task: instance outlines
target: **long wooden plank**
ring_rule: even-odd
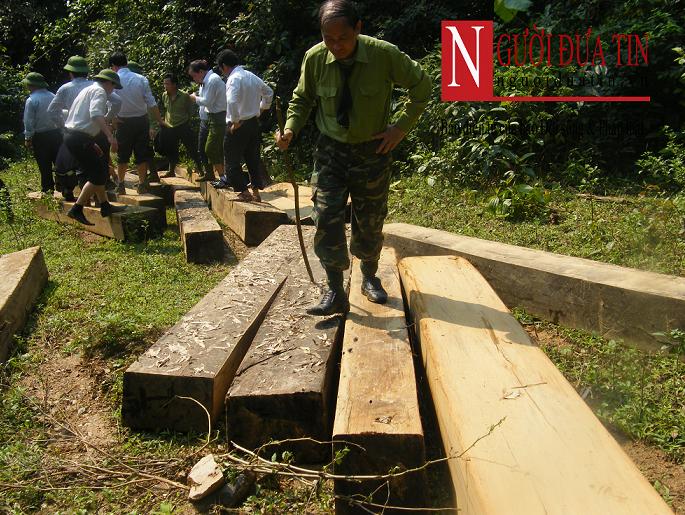
[[[166,201],[168,205],[174,205],[176,192],[181,191],[194,191],[199,192],[199,187],[185,179],[180,177],[172,177],[170,178],[161,178],[163,197]]]
[[[126,193],[122,194],[118,194],[114,192],[108,191],[108,197],[111,202],[118,202],[123,204],[161,209],[166,208],[166,203],[164,199],[155,195],[149,194],[138,194],[135,188],[126,188]]]
[[[302,257],[292,263],[289,277],[259,330],[249,351],[244,360],[228,393],[226,401],[229,434],[232,439],[250,448],[256,448],[272,440],[311,438],[321,441],[330,441],[332,413],[335,400],[334,389],[340,340],[344,326],[344,318],[338,316],[325,319],[305,314],[305,308],[320,298],[320,288],[309,281]],[[330,444],[321,445],[310,441],[290,442],[280,447],[294,453],[295,459],[301,462],[319,462],[330,456]],[[309,258],[316,281],[323,284],[325,273],[311,250]],[[307,240],[310,244],[315,230],[304,228]],[[294,226],[286,226],[293,236],[297,233]]]
[[[274,192],[268,190],[268,188],[260,194],[262,201],[267,203],[273,207],[282,211],[286,214],[291,223],[296,220],[295,207],[295,202],[294,197],[283,195],[280,191]],[[300,192],[299,198],[300,206],[300,215],[301,223],[307,225],[314,225],[311,216],[313,209],[313,203],[310,198]]]
[[[237,195],[233,192],[222,189],[218,190],[205,181],[201,185],[201,190],[205,199],[209,204],[212,210],[221,221],[240,237],[247,246],[257,246],[263,241],[279,226],[288,223],[288,218],[285,213],[265,203],[243,202],[236,200]]]
[[[544,319],[572,327],[594,331],[607,338],[621,338],[647,350],[657,350],[662,346],[653,333],[685,327],[685,278],[647,272],[604,263],[458,235],[453,233],[399,223],[385,225],[384,230],[387,245],[395,247],[400,257],[419,255],[459,255],[468,259],[488,281],[506,304],[511,307],[524,307],[527,311]]]
[[[180,235],[187,261],[195,263],[209,263],[219,261],[223,258],[224,246],[223,231],[212,215],[207,205],[198,190],[180,190],[176,191],[174,200]]]
[[[166,226],[166,217],[164,212],[158,209],[146,207],[130,206],[124,212],[112,214],[108,217],[102,217],[99,208],[89,207],[84,207],[84,213],[86,217],[93,225],[89,226],[81,224],[66,215],[73,203],[52,199],[41,198],[40,193],[29,193],[28,197],[32,202],[37,215],[45,219],[77,226],[79,229],[123,241],[141,241],[160,236]]]
[[[394,249],[386,247],[382,251],[378,273],[388,294],[388,302],[383,305],[371,303],[361,292],[362,275],[356,259],[351,274],[350,297],[351,308],[346,321],[342,350],[340,379],[333,432],[334,449],[350,449],[345,458],[334,466],[337,475],[382,475],[394,470],[405,470],[419,467],[425,463],[424,438],[419,408],[416,379]],[[425,478],[422,471],[392,480],[388,489],[381,480],[355,482],[335,480],[335,494],[346,496],[375,494],[370,498],[377,503],[398,506],[419,506],[424,504]],[[363,509],[344,500],[336,499],[336,513],[366,513]]]
[[[487,282],[469,262],[459,256],[404,258],[399,265],[401,278],[420,343],[422,358],[447,456],[462,456],[450,460],[449,465],[460,512],[466,514],[566,514],[671,513],[669,508],[546,355],[534,345]]]
[[[296,238],[288,226],[275,231],[258,249],[253,251],[220,283],[167,332],[125,372],[123,383],[122,421],[127,426],[140,429],[168,428],[181,431],[207,431],[207,414],[197,403],[198,401],[209,413],[214,423],[223,411],[225,395],[239,365],[253,338],[255,333],[290,269],[290,261],[300,253]],[[196,402],[179,397],[193,398]]]
[[[0,362],[4,362],[8,356],[13,335],[23,327],[33,306],[48,280],[48,273],[41,247],[32,247],[24,250],[0,256],[0,310]]]

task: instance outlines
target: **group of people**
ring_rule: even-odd
[[[277,147],[285,151],[307,122],[313,109],[319,134],[314,154],[312,181],[315,229],[314,248],[327,274],[327,287],[319,303],[306,311],[321,316],[347,312],[349,305],[343,282],[343,273],[350,265],[345,229],[345,212],[348,196],[352,202],[350,252],[360,260],[363,293],[371,302],[384,303],[388,296],[376,274],[383,241],[382,229],[387,210],[391,159],[390,154],[417,121],[432,94],[431,80],[419,64],[388,42],[361,34],[362,23],[355,4],[349,0],[325,0],[319,8],[319,21],[323,41],[308,50],[303,59],[299,81],[292,95],[283,132],[275,132]],[[262,184],[259,115],[270,107],[274,91],[258,77],[242,67],[236,54],[226,49],[217,56],[217,65],[227,82],[204,60],[191,61],[186,72],[200,86],[198,94],[187,94],[178,89],[176,78],[169,74],[164,78],[163,119],[144,76],[134,72],[123,53],[112,54],[109,68],[94,76],[89,86],[84,77],[73,76],[64,99],[73,98],[65,125],[64,144],[77,160],[87,180],[69,216],[87,224],[81,208],[93,194],[99,198],[103,217],[115,209],[106,203],[105,187],[108,151],[117,152],[119,188],[133,152],[142,186],[145,182],[149,157],[149,116],[160,125],[161,146],[168,146],[171,175],[178,160],[178,142],[183,142],[202,174],[199,180],[211,180],[217,189],[232,187],[240,200],[254,200]],[[61,127],[49,108],[54,100],[39,74],[28,74],[26,82],[33,89],[27,102],[26,137],[32,144],[41,172],[43,190],[51,189],[48,163],[61,139]],[[407,90],[408,101],[391,122],[391,100],[395,85]],[[195,152],[190,121],[198,105],[200,118],[199,143]],[[241,164],[245,160],[253,188],[251,192]],[[116,135],[110,129],[109,120],[113,121]],[[209,166],[203,166],[204,155]]]
[[[89,67],[84,57],[72,56],[64,68],[72,79],[52,95],[43,76],[32,71],[23,81],[31,93],[25,102],[24,122],[26,146],[32,149],[40,171],[42,192],[50,193],[56,186],[66,200],[76,202],[68,214],[82,223],[90,224],[81,209],[95,196],[104,217],[123,208],[108,204],[105,186],[113,169],[109,157],[110,150],[117,155],[117,167],[109,186],[118,194],[125,194],[124,178],[133,157],[138,176],[138,194],[148,191],[150,165],[154,157],[152,142],[154,138],[158,150],[170,160],[167,176],[174,176],[179,159],[179,145],[184,145],[203,181],[211,180],[217,188],[233,187],[242,201],[260,200],[258,191],[265,186],[267,179],[260,156],[261,132],[258,117],[270,107],[274,91],[259,78],[243,68],[234,52],[225,49],[217,58],[218,65],[227,78],[226,85],[204,60],[193,61],[188,68],[189,76],[200,85],[198,94],[189,94],[179,89],[177,78],[172,74],[165,75],[162,99],[163,116],[152,93],[148,79],[139,73],[139,65],[129,63],[124,53],[116,52],[109,57],[109,68],[88,79]],[[200,117],[200,130],[197,137],[193,134],[192,119],[198,112]],[[76,200],[72,194],[77,182],[81,184],[81,193]],[[243,159],[247,165],[251,180],[242,171]],[[56,182],[53,177],[53,164],[55,168]]]

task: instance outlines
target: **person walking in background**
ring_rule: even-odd
[[[25,146],[32,151],[40,172],[41,180],[41,192],[52,195],[55,185],[53,174],[53,165],[56,161],[58,152],[62,141],[62,134],[61,130],[63,119],[61,113],[53,114],[47,110],[55,95],[47,90],[48,85],[41,73],[31,72],[22,81],[30,93],[25,102],[23,119],[24,127]]]
[[[320,132],[314,155],[314,170],[311,180],[314,204],[312,216],[316,225],[314,248],[327,274],[328,287],[319,304],[306,311],[314,316],[347,312],[349,303],[343,287],[343,273],[350,265],[344,224],[347,199],[351,196],[352,210],[350,252],[360,259],[363,278],[361,288],[363,294],[372,302],[385,303],[388,296],[376,275],[383,239],[382,229],[387,210],[391,160],[390,153],[418,120],[431,95],[431,80],[418,64],[390,43],[360,34],[362,23],[353,2],[347,0],[328,0],[320,5],[319,19],[323,41],[306,51],[298,84],[293,93],[283,134],[276,132],[277,145],[284,150],[308,120],[311,110],[316,108],[316,125]],[[409,100],[394,122],[389,124],[392,93],[395,84],[408,90]]]
[[[85,225],[94,225],[84,216],[83,207],[88,204],[94,195],[99,200],[101,215],[106,218],[113,213],[125,210],[127,206],[113,206],[108,202],[105,187],[108,174],[108,156],[111,149],[115,153],[118,149],[117,142],[105,119],[107,111],[107,101],[115,89],[122,89],[119,75],[111,69],[105,69],[93,77],[96,82],[81,91],[74,101],[65,124],[65,143],[82,168],[87,179],[78,198],[66,215]]]
[[[217,56],[217,62],[227,80],[225,89],[227,107],[226,116],[226,129],[223,146],[224,150],[226,174],[213,184],[217,188],[226,188],[231,186],[238,195],[239,200],[249,201],[254,200],[260,201],[259,190],[266,186],[261,182],[262,176],[260,171],[261,161],[260,155],[261,137],[259,118],[262,112],[270,108],[273,97],[273,90],[254,74],[240,66],[238,57],[232,50],[224,50]],[[242,170],[242,160],[246,162],[252,185],[253,193],[248,190],[248,181]]]
[[[159,137],[162,149],[161,153],[169,159],[169,170],[165,177],[174,177],[176,166],[179,162],[179,147],[182,142],[187,152],[194,163],[197,170],[202,169],[197,154],[197,138],[192,129],[191,124],[192,118],[197,111],[197,107],[188,93],[178,89],[178,82],[174,74],[166,74],[163,81],[165,91],[162,97],[162,104],[164,112],[164,117],[167,127],[162,127]]]
[[[195,60],[188,66],[188,73],[194,82],[200,85],[201,89],[199,93],[190,95],[191,100],[206,111],[208,128],[205,146],[205,152],[211,167],[205,174],[196,180],[200,181],[209,181],[214,180],[215,176],[221,177],[224,172],[223,140],[226,124],[226,101],[225,86],[220,76],[210,69],[209,64],[203,60]]]
[[[66,120],[69,111],[79,93],[87,87],[93,84],[92,80],[86,79],[90,70],[86,58],[76,55],[69,58],[64,70],[68,72],[70,81],[59,87],[47,110],[55,116],[61,116]],[[63,141],[58,153],[56,164],[56,173],[63,197],[66,201],[74,201],[73,190],[78,182],[77,177],[78,175],[82,186],[86,183],[82,175],[78,173],[78,164]],[[111,123],[116,117],[121,107],[121,100],[115,92],[108,99],[108,111],[105,119]]]
[[[126,55],[121,52],[116,52],[109,58],[109,65],[120,77],[122,89],[118,93],[122,100],[122,105],[118,118],[117,131],[119,146],[117,154],[118,160],[118,168],[117,172],[119,181],[117,193],[121,194],[125,193],[124,180],[130,158],[134,154],[139,181],[138,186],[138,194],[148,192],[147,172],[151,158],[150,127],[148,116],[149,111],[160,127],[166,125],[162,119],[148,81],[144,76],[135,73],[127,68],[128,63]]]

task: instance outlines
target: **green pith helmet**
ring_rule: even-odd
[[[28,86],[33,86],[39,88],[48,88],[48,85],[44,78],[42,74],[35,72],[29,72],[26,76],[22,81],[22,83]]]
[[[89,73],[90,70],[87,62],[85,58],[77,55],[69,57],[67,64],[64,66],[64,70],[71,72],[78,73]]]
[[[134,61],[128,61],[127,66],[127,68],[131,71],[135,73],[140,74],[142,73],[142,70],[141,65]]]
[[[110,69],[104,69],[96,75],[91,78],[95,79],[99,79],[109,81],[115,85],[115,89],[122,89],[122,88],[119,76],[117,73]]]

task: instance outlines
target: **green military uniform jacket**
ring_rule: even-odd
[[[394,123],[405,132],[409,131],[427,105],[432,89],[431,80],[419,65],[394,45],[369,36],[359,35],[356,52],[353,57],[354,65],[349,81],[352,98],[349,129],[339,125],[336,119],[336,113],[342,91],[342,74],[334,57],[322,42],[309,49],[304,57],[299,81],[288,109],[288,117],[285,127],[297,134],[305,124],[312,109],[316,106],[316,124],[320,132],[342,143],[359,143],[371,140],[374,135],[385,130],[389,122],[393,87],[397,85],[408,90],[409,101],[398,115]]]
[[[173,100],[169,97],[168,93],[164,92],[162,98],[162,104],[165,112],[164,119],[167,124],[172,127],[176,127],[190,121],[193,115],[197,112],[197,108],[190,98],[189,94],[181,90],[177,90],[177,94]]]

